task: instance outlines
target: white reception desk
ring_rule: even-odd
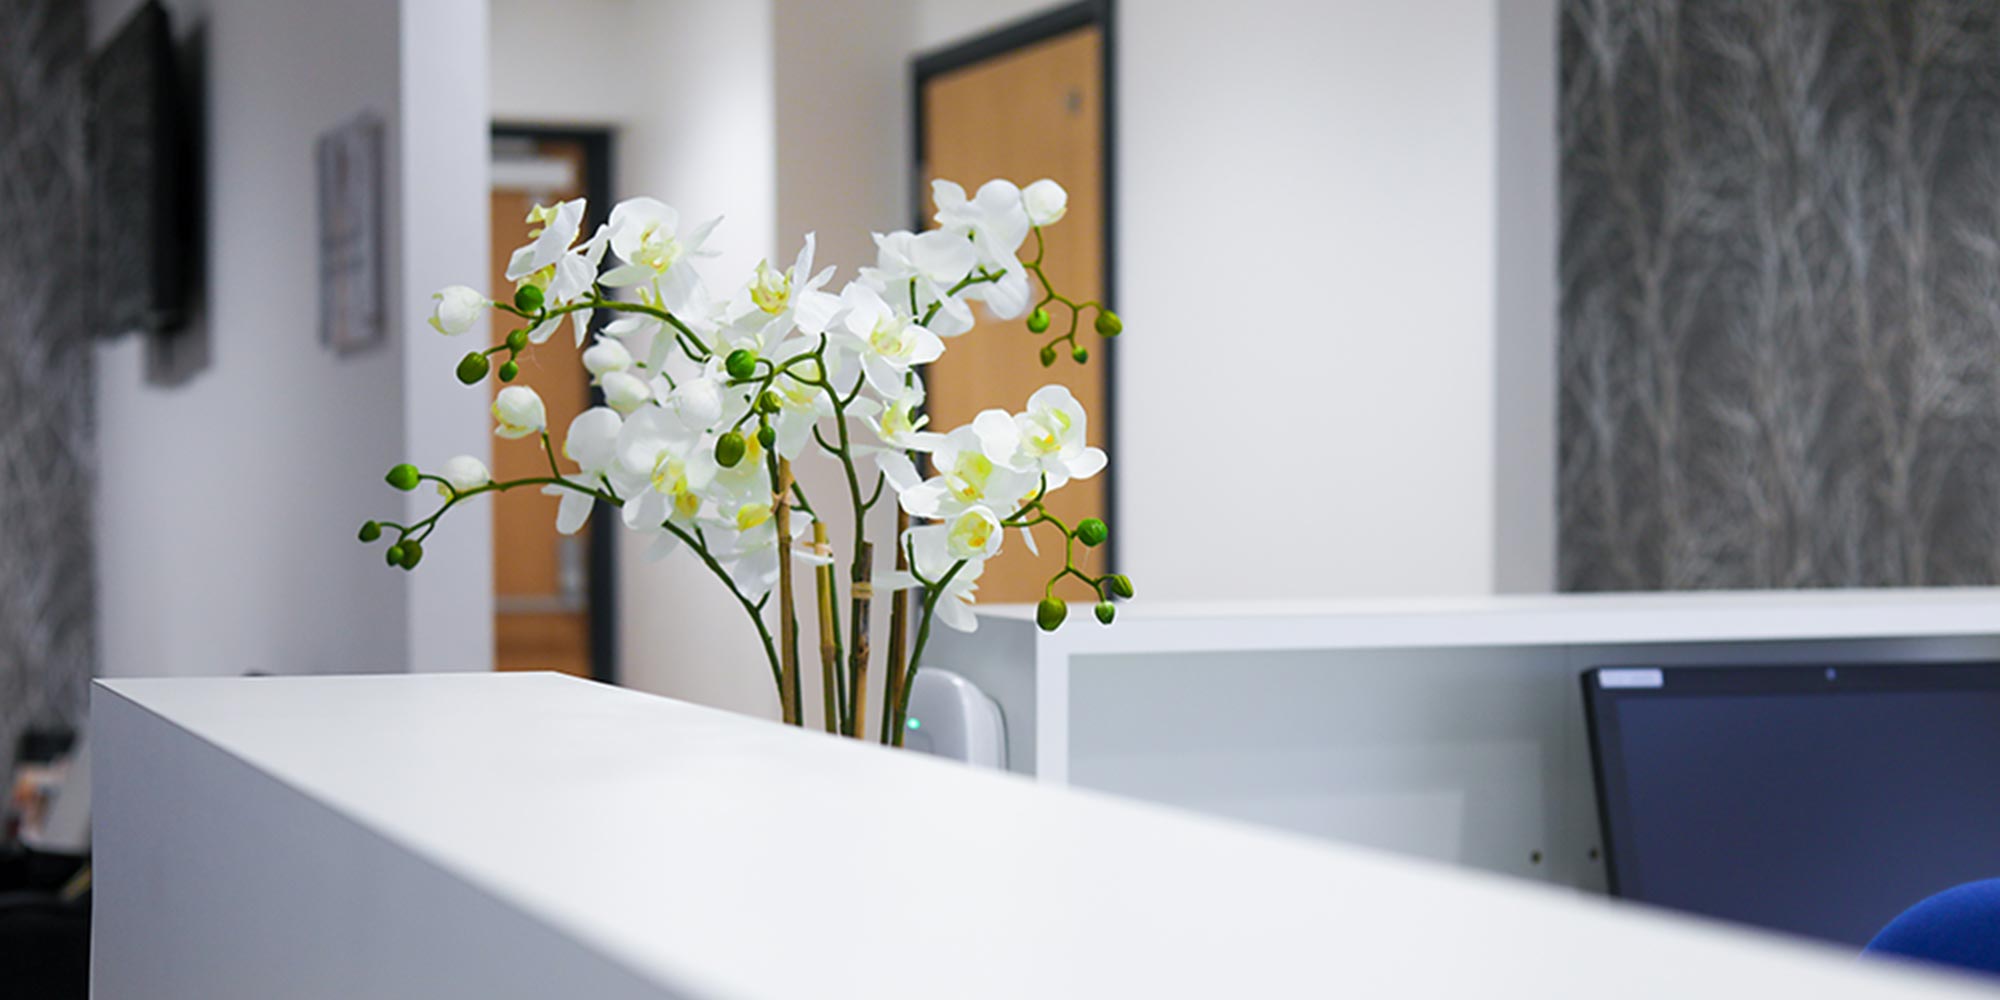
[[[454,998],[946,998],[1386,996],[1938,998],[1989,995],[1968,981],[1628,907],[1602,898],[1224,823],[875,748],[553,675],[422,676],[104,681],[97,690],[95,995],[102,1000]]]
[[[999,701],[1009,734],[1010,768],[1050,783],[1096,789],[1315,836],[1588,889],[1604,886],[1579,674],[1593,666],[2000,661],[2000,588],[1532,596],[1430,601],[1175,605],[1134,602],[1106,629],[1080,608],[1057,634],[1039,633],[1029,608],[984,608],[978,633],[934,633],[929,661],[966,675]]]

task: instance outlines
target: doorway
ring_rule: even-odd
[[[618,513],[600,504],[583,531],[569,537],[555,530],[557,499],[529,489],[494,494],[495,661],[497,670],[547,670],[616,683],[613,527]],[[592,232],[608,213],[610,136],[605,130],[502,126],[494,128],[491,185],[491,287],[497,297],[513,290],[504,273],[510,253],[527,241],[527,214],[533,205],[584,197],[589,201],[583,232]],[[544,399],[551,434],[561,434],[574,417],[597,402],[567,324],[560,333],[522,356],[519,383],[532,386]],[[548,466],[538,438],[494,439],[492,471],[497,480],[545,475]],[[492,330],[495,345],[503,341],[511,326],[497,321]]]
[[[1060,224],[1047,229],[1048,275],[1060,290],[1078,300],[1097,298],[1113,307],[1113,43],[1110,0],[1095,0],[1069,5],[919,59],[914,63],[914,155],[912,206],[916,229],[932,228],[931,180],[949,178],[971,190],[992,177],[1025,183],[1053,177],[1069,192],[1069,210]],[[998,407],[1018,412],[1035,389],[1055,381],[1069,387],[1090,416],[1088,442],[1113,454],[1115,353],[1112,339],[1080,336],[1092,357],[1081,366],[1065,355],[1046,370],[1037,359],[1038,345],[1017,320],[1002,324],[983,314],[980,320],[996,327],[957,341],[925,373],[932,429],[944,430],[969,423],[980,410]],[[979,584],[981,602],[1032,602],[1040,600],[1048,574],[1045,562],[1019,546],[1010,546],[988,564]],[[1073,526],[1084,517],[1108,517],[1115,508],[1113,472],[1070,484],[1049,499],[1050,511]],[[1114,571],[1118,535],[1115,522],[1108,545],[1083,551],[1083,570],[1094,575]]]

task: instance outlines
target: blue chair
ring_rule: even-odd
[[[1925,899],[1895,918],[1868,943],[1863,954],[1896,956],[2000,975],[2000,878],[1959,885]]]

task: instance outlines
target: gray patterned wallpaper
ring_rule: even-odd
[[[1562,293],[1560,447],[1560,586],[1572,590],[1993,583],[2000,574],[2000,5],[1986,0],[1564,0],[1561,30]]]
[[[81,191],[84,184],[84,124],[85,4],[74,0],[12,0],[0,39],[0,235],[0,775],[10,774],[15,740],[23,725],[76,721],[85,709],[94,656],[91,563],[91,345],[83,326]]]

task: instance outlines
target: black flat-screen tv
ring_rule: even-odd
[[[1935,893],[1965,882],[2000,877],[2000,664],[1827,665],[1822,666],[1602,668],[1583,675],[1610,890],[1618,896],[1859,947],[1903,910]]]
[[[194,202],[190,115],[185,104],[169,14],[157,0],[144,2],[92,58],[88,73],[87,155],[89,183],[87,256],[93,273],[104,278],[93,285],[91,324],[103,336],[135,332],[160,333],[179,329],[187,320],[195,250],[193,238]]]

